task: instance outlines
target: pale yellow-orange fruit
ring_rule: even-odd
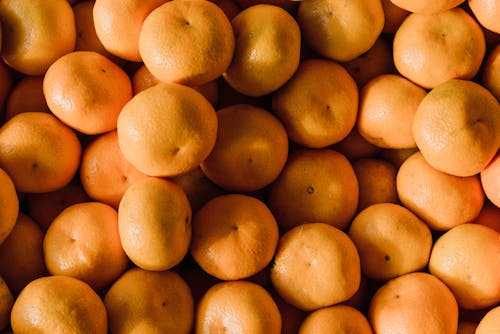
[[[369,304],[368,313],[368,318],[375,333],[385,333],[430,334],[438,333],[449,334],[456,334],[458,323],[459,311],[456,299],[448,287],[435,276],[424,272],[413,272],[392,279],[377,289]]]
[[[292,15],[280,7],[267,4],[261,4],[245,8],[230,21],[235,35],[235,47],[231,63],[223,75],[226,82],[235,90],[245,95],[252,96],[263,96],[276,90],[292,77],[299,64],[300,55],[301,31],[298,24]]]
[[[359,254],[353,242],[346,233],[333,226],[322,223],[305,223],[291,229],[281,236],[271,269],[271,281],[278,294],[287,302],[302,310],[310,311],[329,306],[346,301],[354,295],[359,288],[361,279],[361,270]]]
[[[500,147],[500,104],[487,89],[473,81],[454,79],[446,82],[432,89],[422,100],[415,114],[413,122],[413,135],[418,148],[428,163],[433,167],[443,172],[462,177],[475,175],[485,168],[494,157]]]
[[[71,333],[80,334],[88,333],[103,334],[107,333],[107,316],[104,304],[100,297],[89,285],[75,278],[64,276],[46,276],[31,281],[22,291],[16,300],[12,309],[11,318],[11,325],[14,333]]]
[[[324,0],[300,1],[297,13],[297,18],[306,42],[314,51],[324,57],[343,62],[352,60],[370,49],[381,33],[384,25],[384,13],[380,0],[354,0],[348,1]]]
[[[500,273],[498,266],[500,255],[500,233],[486,226],[478,224],[461,224],[449,230],[435,241],[429,262],[429,271],[445,283],[454,294],[460,307],[466,309],[484,309],[496,305],[500,300]]]
[[[459,7],[434,14],[422,14],[412,13],[406,18],[395,33],[393,41],[393,58],[395,66],[400,74],[417,84],[425,88],[433,88],[451,79],[459,78],[468,80],[473,78],[479,70],[485,54],[485,37],[479,24],[464,10]]]
[[[3,60],[14,69],[27,75],[42,75],[53,62],[63,55],[74,50],[76,39],[76,31],[73,10],[66,0],[45,1],[41,0],[8,0],[0,2],[0,19],[2,23],[2,45],[1,52]]]
[[[222,75],[230,65],[235,46],[235,37],[229,20],[221,8],[210,1],[202,0],[176,0],[168,1],[151,12],[144,21],[139,38],[139,51],[144,64],[155,77],[164,82],[173,82],[193,86],[201,85],[216,79]]]
[[[197,305],[194,330],[194,334],[225,333],[256,333],[279,334],[282,327],[282,320],[279,310],[271,296],[262,286],[245,280],[223,282],[213,285],[203,296]]]

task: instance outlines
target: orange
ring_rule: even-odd
[[[113,0],[96,0],[93,9],[93,18],[96,34],[98,38],[108,52],[120,58],[131,61],[138,62],[142,60],[139,51],[139,38],[143,23],[147,16],[156,8],[166,2],[166,0],[129,0],[117,2]]]
[[[268,289],[276,304],[279,310],[282,319],[282,323],[281,334],[297,333],[300,326],[308,313],[304,311],[299,309],[283,300],[276,292],[274,289]]]
[[[418,147],[412,147],[414,148],[396,149],[384,149],[381,151],[379,156],[380,158],[389,162],[398,169],[402,164],[405,160],[418,151]]]
[[[280,7],[288,11],[293,13],[293,10],[295,10],[298,4],[296,1],[284,0],[235,0],[235,1],[241,8],[245,9],[252,6],[260,4],[268,4]]]
[[[118,224],[120,239],[124,250],[132,262],[142,269],[160,271],[170,269],[179,263],[187,253],[191,240],[191,208],[185,192],[176,184],[168,180],[153,177],[138,180],[128,187],[123,196],[118,209]]]
[[[316,1],[301,1],[297,13],[297,18],[306,42],[314,51],[324,57],[343,62],[349,61],[359,56],[370,49],[381,34],[384,24],[384,15],[381,0],[356,0],[345,2],[340,2],[332,0],[318,0]]]
[[[235,48],[230,65],[223,74],[224,79],[235,90],[245,95],[252,96],[261,96],[266,95],[278,89],[290,79],[298,67],[300,58],[301,31],[295,18],[285,10],[278,6],[267,4],[258,4],[247,8],[238,13],[230,22],[235,35]]]
[[[77,278],[85,282],[96,290],[104,288],[114,281],[128,267],[128,259],[122,248],[118,231],[118,215],[115,209],[106,204],[98,202],[85,202],[71,205],[60,213],[54,220],[46,232],[43,242],[43,246],[45,263],[50,274],[55,275],[64,275]]]
[[[395,167],[390,163],[381,159],[375,158],[362,158],[352,163],[352,166],[357,178],[359,187],[358,212],[373,204],[380,203],[398,203],[398,198],[396,186],[396,177],[397,171]]]
[[[137,95],[140,92],[161,82],[158,78],[154,76],[144,64],[141,64],[138,68],[133,74],[132,79],[133,95]]]
[[[387,38],[385,38],[382,34],[368,50],[350,61],[344,62],[342,64],[352,76],[360,89],[370,80],[375,77],[383,74],[394,73],[394,64],[392,58],[392,50]]]
[[[426,224],[405,207],[391,203],[378,203],[368,207],[355,216],[349,228],[349,236],[355,244],[360,256],[361,268],[364,274],[369,278],[382,281],[386,281],[390,279],[410,272],[423,270],[427,266],[433,241],[430,229]]]
[[[345,68],[333,61],[325,59],[308,59],[302,61],[293,77],[283,86],[272,95],[272,110],[281,120],[284,124],[290,139],[303,146],[313,148],[322,148],[337,143],[346,137],[355,125],[358,107],[358,89],[355,82]]]
[[[10,67],[0,60],[0,107],[4,108],[7,100],[9,96],[14,85],[14,80],[12,71]],[[0,42],[1,44],[1,37]],[[0,31],[1,33],[1,28]]]
[[[346,137],[342,140],[334,145],[330,146],[330,148],[337,151],[342,154],[352,162],[353,161],[363,158],[368,158],[375,157],[382,149],[370,143],[364,138],[359,134],[355,126]]]
[[[395,33],[401,24],[404,20],[411,12],[398,6],[394,4],[392,0],[382,0],[382,5],[384,12],[384,24],[383,33]]]
[[[453,295],[448,287],[436,277],[430,274],[422,272],[414,272],[397,277],[387,282],[377,290],[370,303],[368,313],[368,318],[375,333],[382,333],[401,332],[409,334],[424,334],[439,333],[456,334],[458,323],[458,305]]]
[[[53,62],[61,56],[74,50],[76,38],[76,32],[74,16],[71,6],[66,0],[56,0],[47,2],[43,0],[7,0],[0,3],[0,19],[2,23],[2,48],[1,52],[3,60],[12,68],[27,75],[42,75]]]
[[[347,234],[333,226],[322,223],[306,223],[295,227],[288,231],[280,237],[277,250],[271,268],[271,281],[278,294],[287,302],[302,310],[310,311],[329,306],[348,300],[356,293],[360,285],[361,275],[360,259],[356,247]]]
[[[355,214],[357,209],[359,192],[357,179],[351,164],[343,155],[335,151],[327,149],[300,149],[291,153],[282,172],[275,182],[270,186],[268,204],[276,218],[281,229],[286,230],[306,222],[313,222],[326,223],[341,229],[345,229]]]
[[[117,208],[125,190],[133,183],[137,180],[148,177],[139,171],[129,162],[124,157],[119,147],[117,131],[114,130],[109,132],[102,134],[92,140],[85,148],[83,152],[79,170],[79,175],[83,188],[89,197],[97,201],[105,203]]]
[[[218,106],[219,102],[219,87],[217,79],[210,81],[198,86],[197,86],[192,87],[199,92],[204,96],[205,96],[210,103],[215,107]]]
[[[473,14],[481,26],[495,33],[500,34],[500,5],[494,0],[468,0],[467,3]]]
[[[25,76],[17,82],[7,98],[5,106],[5,119],[7,120],[11,118],[15,115],[22,112],[50,112],[50,110],[45,99],[43,92],[43,76]]]
[[[83,202],[90,201],[89,197],[86,193],[81,184],[77,182],[70,182],[69,184],[55,191],[40,193],[29,193],[25,195],[24,202],[27,214],[40,226],[43,231],[46,231],[57,215],[70,205]]]
[[[500,207],[495,206],[490,201],[486,201],[483,206],[478,216],[473,222],[479,224],[487,226],[495,230],[500,233]]]
[[[154,333],[177,334],[190,333],[194,319],[194,304],[192,295],[189,287],[179,274],[173,271],[152,272],[132,267],[114,282],[105,295],[104,299],[109,321],[109,328],[112,333]]]
[[[10,315],[12,307],[14,303],[14,299],[12,294],[9,288],[6,283],[2,277],[0,277],[0,330],[4,330],[8,326],[10,322]]]
[[[235,1],[231,0],[209,0],[214,3],[222,9],[228,18],[230,20],[239,13],[241,9],[240,8],[239,6]]]
[[[325,334],[329,333],[348,334],[352,333],[363,334],[371,334],[373,333],[370,325],[366,317],[358,310],[352,307],[344,305],[336,305],[310,312],[301,325],[298,334]]]
[[[484,193],[481,187],[479,176],[459,177],[441,172],[431,167],[419,151],[403,162],[396,176],[396,185],[399,198],[402,204],[427,223],[432,230],[444,231],[460,224],[473,221],[479,214],[484,202]]]
[[[276,249],[278,241],[278,226],[272,214],[266,204],[256,198],[247,195],[237,194],[226,194],[213,198],[197,211],[193,219],[193,234],[189,252],[201,268],[214,277],[224,280],[235,280],[247,278],[264,269],[271,261]]]
[[[63,187],[69,183],[77,171],[81,154],[81,145],[75,133],[51,114],[42,112],[25,112],[15,116],[5,123],[0,129],[0,165],[10,176],[18,191],[27,192],[47,192],[56,190]]]
[[[85,134],[98,134],[116,129],[118,116],[123,106],[132,98],[132,85],[129,77],[121,68],[106,57],[94,51],[77,51],[65,55],[53,63],[48,69],[43,81],[43,91],[50,110],[62,121],[69,126]]]
[[[361,90],[358,116],[356,125],[359,133],[368,141],[373,144],[382,148],[411,148],[416,146],[412,132],[413,120],[420,103],[427,93],[424,89],[418,86],[400,75],[394,74],[384,74],[376,77],[369,81]]]
[[[171,180],[182,188],[186,194],[189,200],[193,212],[197,211],[207,202],[211,199],[224,193],[224,191],[210,180],[206,176],[201,169],[201,166],[183,174],[170,178]]]
[[[47,271],[45,265],[43,255],[43,242],[44,234],[35,221],[25,214],[20,213],[17,220],[16,224],[8,238],[0,245],[0,274],[8,285],[13,295],[17,297],[20,292],[28,283],[37,278],[47,275]]]
[[[230,64],[235,45],[235,37],[232,31],[230,21],[221,8],[210,1],[202,0],[176,0],[167,2],[152,11],[145,19],[139,37],[139,52],[144,63],[151,73],[161,81],[179,83],[191,86],[197,86],[208,82],[220,77]]]
[[[227,81],[222,77],[217,80],[219,90],[218,103],[218,108],[222,108],[234,105],[235,104],[248,104],[265,109],[269,108],[269,95],[259,96],[249,96],[242,93],[238,91],[231,87]]]
[[[393,45],[393,59],[396,68],[402,76],[425,88],[433,88],[451,79],[472,79],[478,72],[485,54],[485,38],[480,26],[467,12],[460,8],[456,8],[433,14],[410,14],[399,27],[394,36]]]
[[[15,225],[19,210],[19,201],[14,184],[10,176],[0,167],[0,189],[3,189],[0,193],[0,206],[2,209],[0,212],[0,245],[2,244],[11,232]]]
[[[493,333],[500,329],[500,306],[496,306],[490,310],[485,314],[477,325],[475,333],[478,334],[482,334]]]
[[[282,326],[282,319],[276,304],[269,293],[261,286],[251,282],[241,280],[237,281],[222,282],[214,285],[207,291],[197,305],[194,330],[194,334],[215,333],[256,333],[279,334]]]
[[[361,278],[359,287],[355,294],[345,301],[340,304],[352,307],[364,313],[366,312],[368,305],[374,291],[374,287],[378,286],[383,283],[377,281],[368,279],[362,272],[361,274]]]
[[[194,260],[189,254],[176,268],[175,271],[178,272],[188,285],[191,290],[195,304],[197,304],[206,291],[215,284],[222,281],[204,271]]]
[[[135,95],[140,92],[161,82],[159,79],[152,75],[146,66],[143,63],[134,73],[132,77],[133,95]],[[213,80],[199,86],[192,87],[199,92],[209,100],[211,104],[215,107],[218,103],[219,88],[218,85],[217,80]]]
[[[486,226],[478,224],[461,224],[444,233],[435,241],[429,261],[429,271],[445,283],[454,294],[460,307],[467,309],[481,309],[493,306],[500,302],[500,273],[498,266],[500,255],[500,233]]]
[[[433,14],[445,11],[454,8],[458,6],[464,2],[464,0],[421,0],[417,2],[409,0],[390,0],[394,5],[404,9],[411,12],[423,14]]]
[[[79,1],[73,5],[73,10],[75,18],[76,34],[76,38],[75,51],[92,51],[97,52],[109,58],[114,61],[119,62],[122,60],[114,56],[107,51],[99,39],[96,32],[93,15],[93,9],[95,5],[95,0],[85,0],[83,1]]]
[[[189,171],[195,168],[209,155],[215,144],[217,133],[217,116],[213,107],[205,97],[194,89],[183,85],[168,83],[161,83],[141,92],[133,97],[120,112],[117,129],[119,146],[125,158],[140,171],[146,174],[154,176],[175,176]]]
[[[457,330],[457,334],[474,334],[476,333],[476,329],[478,324],[473,322],[465,321],[461,320],[463,321],[459,321]]]
[[[244,104],[238,104],[217,110],[218,125],[217,138],[214,147],[209,155],[201,164],[201,168],[208,178],[225,190],[239,192],[247,192],[259,190],[270,184],[278,177],[286,162],[288,155],[288,137],[284,126],[278,118],[270,112],[264,109]]]
[[[435,88],[428,93],[421,102],[414,117],[413,128],[413,135],[419,149],[430,165],[437,169],[450,174],[460,176],[470,176],[478,173],[485,168],[494,157],[500,147],[500,104],[488,90],[472,81],[454,79],[447,82]]]
[[[482,186],[486,196],[493,204],[500,208],[500,153],[497,153],[495,157],[487,166],[487,167],[480,172],[480,177]]]
[[[480,82],[486,88],[495,96],[498,101],[500,101],[500,44],[497,44],[488,54],[485,60]]]
[[[25,287],[14,303],[11,315],[11,325],[14,333],[46,333],[50,332],[69,333],[88,333],[103,334],[107,333],[107,316],[104,304],[98,295],[85,283],[75,278],[64,276],[48,276],[33,280]]]

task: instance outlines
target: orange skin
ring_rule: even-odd
[[[345,2],[340,2],[325,0],[319,1],[301,1],[297,13],[297,18],[304,38],[312,49],[323,57],[342,62],[350,61],[368,51],[374,44],[382,31],[384,24],[384,12],[380,1],[360,0]]]
[[[343,155],[335,151],[327,149],[300,149],[291,153],[282,172],[276,181],[271,185],[268,200],[268,204],[276,217],[280,228],[284,231],[308,221],[326,223],[344,230],[349,224],[357,209],[359,192],[359,187],[357,179],[351,164]],[[293,207],[289,203],[294,203]]]
[[[424,88],[433,88],[451,79],[459,78],[468,80],[473,78],[479,70],[484,57],[486,48],[484,35],[479,25],[472,16],[459,7],[449,10],[430,15],[412,13],[404,21],[394,35],[393,46],[393,58],[395,66],[401,75],[405,77]]]
[[[5,121],[11,118],[15,115],[22,112],[50,112],[50,111],[43,93],[43,76],[25,76],[15,85],[8,97],[5,106]]]
[[[293,77],[272,96],[272,110],[282,121],[291,140],[303,146],[313,148],[323,148],[336,143],[345,138],[355,125],[359,98],[358,89],[354,80],[345,68],[333,61],[325,59],[308,59],[301,62]]]
[[[75,51],[60,58],[50,66],[44,78],[43,89],[48,106],[55,115],[67,125],[82,133],[89,134],[99,134],[116,129],[118,116],[123,106],[132,98],[132,87],[130,79],[124,70],[103,55],[93,51]]]
[[[10,176],[6,173],[7,172],[0,167],[0,183],[2,190],[0,194],[0,207],[2,207],[0,214],[0,246],[11,232],[15,225],[16,221],[19,211],[19,198],[14,184]]]
[[[454,294],[460,307],[466,309],[485,309],[496,305],[500,300],[500,274],[498,270],[498,254],[500,254],[500,245],[499,241],[500,233],[486,226],[478,224],[461,224],[444,233],[434,244],[429,263],[429,271],[445,283]]]
[[[288,155],[288,137],[284,126],[276,116],[267,110],[249,105],[239,104],[217,110],[218,126],[218,133],[215,145],[208,157],[200,164],[201,168],[207,177],[222,188],[228,191],[243,192],[248,192],[262,189],[270,184],[278,177],[286,162]]]
[[[92,140],[85,148],[82,154],[82,159],[80,164],[79,175],[83,188],[89,197],[117,208],[125,190],[133,183],[138,180],[148,176],[139,171],[129,162],[125,158],[119,148],[118,138],[116,130],[101,135]]]
[[[96,0],[93,9],[93,18],[96,35],[108,52],[120,58],[131,61],[137,62],[141,61],[138,44],[140,33],[145,19],[153,10],[166,2],[166,0],[150,0],[146,1],[136,0],[129,0],[118,2],[111,0]]]
[[[147,333],[188,334],[193,326],[194,316],[194,304],[192,295],[189,287],[179,274],[173,271],[148,271],[137,268],[131,268],[117,279],[105,294],[104,300],[109,320],[109,329],[114,333],[132,332],[136,331]]]
[[[107,334],[107,318],[105,306],[98,294],[88,285],[82,281],[68,276],[46,276],[31,281],[23,290],[16,300],[12,309],[11,318],[11,325],[13,332],[27,333],[42,332],[51,332],[56,328],[62,332]]]
[[[20,212],[15,226],[9,236],[0,246],[0,274],[7,283],[13,295],[17,297],[21,291],[28,283],[37,278],[48,275],[43,256],[43,243],[44,233],[33,219]]]
[[[433,89],[424,97],[419,105],[413,121],[413,135],[418,148],[430,165],[439,170],[454,175],[464,177],[475,175],[482,171],[492,160],[500,147],[500,105],[493,95],[486,89],[473,81],[453,79]]]
[[[27,214],[42,228],[40,229],[45,232],[57,215],[70,205],[91,200],[81,185],[76,182],[72,182],[67,185],[57,190],[51,192],[37,193],[30,193],[26,194],[24,204],[25,202]]]
[[[66,0],[56,0],[48,2],[40,0],[9,0],[1,2],[0,9],[0,18],[2,22],[2,58],[11,68],[28,75],[43,75],[51,64],[60,57],[74,50],[76,39],[76,32],[74,16],[71,6]],[[28,30],[32,33],[23,33]]]
[[[189,250],[192,231],[191,221],[192,213],[188,199],[181,187],[169,180],[153,177],[149,177],[137,181],[128,187],[123,196],[118,209],[118,224],[121,243],[126,254],[135,265],[146,270],[167,270],[179,264]]]
[[[417,152],[404,161],[399,169],[396,178],[396,185],[400,202],[427,223],[432,230],[445,231],[459,224],[473,221],[479,214],[483,205],[485,196],[480,183],[479,174],[467,177],[459,177],[438,171],[428,164],[421,153]]]
[[[231,23],[235,36],[235,47],[231,63],[223,75],[226,82],[235,90],[245,95],[257,97],[266,95],[278,89],[289,80],[297,69],[300,58],[300,50],[301,32],[298,24],[292,15],[280,7],[267,4],[261,4],[245,8],[233,18]]]
[[[432,246],[432,236],[429,227],[413,213],[404,207],[393,203],[380,203],[369,206],[359,213],[354,219],[349,228],[349,236],[355,244],[360,255],[362,271],[369,278],[381,281],[386,281],[390,279],[410,272],[422,270],[427,266]]]
[[[280,334],[282,325],[282,321],[279,310],[271,296],[264,288],[256,284],[243,280],[229,281],[216,284],[208,290],[197,305],[195,322],[194,333],[198,334],[213,333],[221,333],[225,331],[239,333],[237,332]]]
[[[231,280],[244,279],[256,274],[263,269],[270,263],[276,249],[278,241],[278,225],[268,207],[258,199],[246,195],[234,194],[229,194],[216,197],[205,204],[195,215],[193,221],[193,235],[190,249],[190,253],[203,270],[215,277],[222,280]]]
[[[122,109],[118,118],[117,132],[120,149],[127,160],[140,171],[145,174],[153,176],[176,176],[194,169],[207,157],[215,145],[217,130],[217,118],[214,108],[206,98],[194,89],[183,85],[168,83],[160,83],[134,96]]]
[[[50,274],[55,275],[64,275],[77,278],[87,283],[95,290],[99,290],[108,286],[124,272],[128,265],[128,259],[121,245],[118,229],[118,216],[116,210],[107,204],[96,202],[84,202],[71,205],[60,213],[54,220],[46,232],[43,243],[43,248],[45,263]]]
[[[139,52],[144,63],[155,77],[164,82],[178,83],[190,86],[198,86],[219,78],[230,64],[235,45],[235,37],[232,31],[230,21],[222,9],[210,1],[189,0],[169,1],[153,10],[145,19],[139,37]],[[191,42],[189,43],[179,43],[179,39]]]
[[[361,274],[360,258],[355,245],[346,233],[330,225],[322,223],[306,223],[295,227],[283,234],[280,238],[271,270],[271,281],[278,294],[287,302],[304,311],[310,311],[329,306],[346,301],[354,295],[360,286]],[[335,285],[328,284],[336,281]],[[302,279],[307,276],[307,280]]]
[[[5,123],[0,129],[0,166],[9,173],[18,191],[27,192],[46,192],[56,190],[68,184],[76,173],[79,165],[81,153],[81,145],[75,133],[51,114],[40,112],[26,112],[17,115]],[[30,133],[30,136],[19,135],[22,133]]]
[[[398,203],[398,199],[396,185],[396,175],[397,171],[395,167],[390,163],[381,159],[371,158],[365,158],[354,161],[352,165],[355,173],[358,180],[359,188],[358,212],[373,204],[380,203]]]
[[[420,272],[413,272],[394,278],[378,288],[370,302],[368,313],[368,318],[375,333],[381,333],[394,331],[408,333],[439,333],[456,334],[458,323],[458,307],[455,297],[448,287],[436,277],[428,273]]]
[[[328,333],[328,332],[343,333],[348,333],[371,334],[373,333],[370,325],[366,317],[358,310],[352,307],[344,305],[335,305],[329,307],[320,309],[312,312],[305,318],[299,329],[298,334]]]
[[[12,294],[3,278],[0,277],[0,330],[4,329],[9,325],[10,321],[10,317],[11,309],[14,303],[14,299]]]

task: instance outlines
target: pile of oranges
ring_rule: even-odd
[[[497,0],[71,0],[1,0],[0,5],[1,39],[0,84],[0,329],[3,333],[230,333],[261,334],[288,333],[423,333],[500,334],[500,5]]]

